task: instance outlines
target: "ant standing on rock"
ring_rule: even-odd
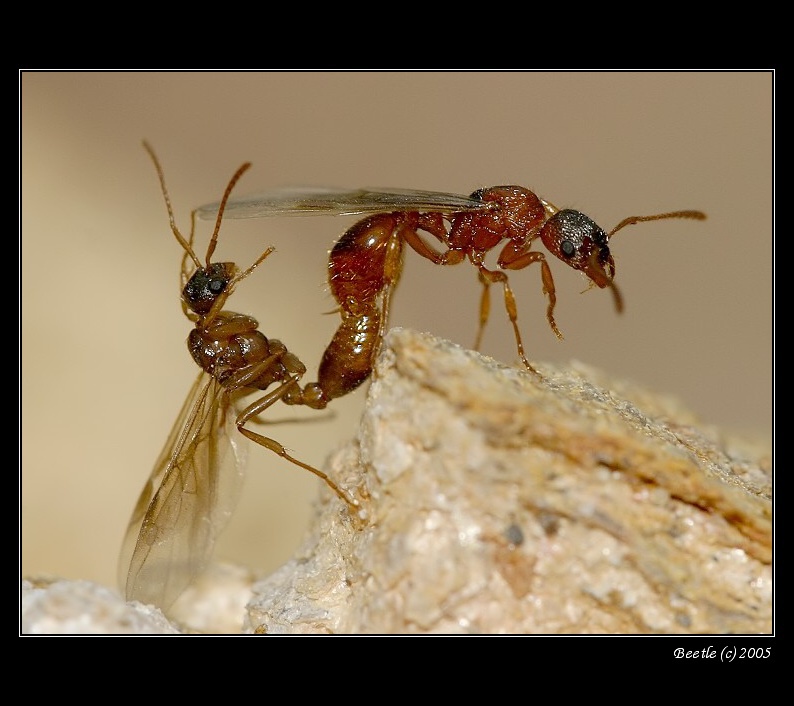
[[[563,338],[554,318],[557,291],[545,253],[530,248],[538,239],[550,253],[573,269],[583,272],[594,286],[611,289],[618,313],[623,309],[622,297],[614,281],[615,266],[608,242],[621,228],[640,222],[672,218],[705,219],[705,214],[695,210],[674,211],[655,215],[627,217],[607,233],[579,210],[559,209],[524,187],[508,185],[479,189],[468,197],[431,191],[313,188],[281,189],[227,201],[226,218],[251,218],[280,215],[335,215],[370,214],[350,227],[333,246],[328,260],[328,281],[343,320],[321,359],[317,382],[309,384],[319,407],[354,390],[370,376],[388,319],[391,296],[401,274],[403,246],[407,245],[423,257],[439,265],[455,265],[468,258],[477,271],[482,288],[476,345],[478,349],[490,310],[490,285],[502,284],[505,310],[513,327],[518,354],[527,370],[537,373],[526,357],[517,321],[517,304],[505,270],[520,270],[537,263],[540,268],[543,294],[547,297],[547,322],[558,338]],[[222,204],[214,203],[196,209],[200,218],[213,218]],[[501,247],[494,270],[485,265],[486,255]],[[439,242],[441,248],[435,247],[422,233]]]

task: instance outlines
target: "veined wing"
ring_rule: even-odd
[[[211,555],[215,540],[226,524],[238,499],[245,462],[245,448],[238,443],[235,424],[235,411],[217,380],[202,371],[194,383],[149,479],[138,500],[125,537],[120,560],[120,582],[127,599],[151,603],[166,611],[188,585],[204,570]]]
[[[345,189],[329,187],[287,187],[227,200],[224,212],[225,218],[255,218],[271,216],[310,215],[346,215],[405,211],[444,212],[448,213],[492,208],[493,205],[462,195],[440,192],[403,189]],[[197,208],[197,216],[203,219],[215,219],[221,202],[215,202]]]

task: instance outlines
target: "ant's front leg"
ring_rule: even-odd
[[[543,286],[543,294],[548,297],[547,314],[548,323],[558,339],[562,340],[563,336],[557,326],[553,313],[556,303],[556,290],[551,270],[544,254],[537,251],[527,251],[531,244],[531,239],[521,246],[511,241],[507,243],[500,254],[497,263],[501,269],[518,270],[525,268],[538,261],[541,266],[541,274]],[[507,307],[507,290],[505,294]]]

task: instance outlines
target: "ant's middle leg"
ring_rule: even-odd
[[[517,307],[514,295],[509,285],[508,278],[504,272],[488,270],[482,263],[481,259],[472,257],[472,261],[478,269],[480,281],[483,286],[480,314],[480,329],[478,333],[478,343],[489,315],[490,307],[489,287],[492,283],[500,282],[503,286],[506,311],[513,327],[518,351],[524,365],[532,372],[538,373],[529,363],[525,355],[517,321]],[[510,242],[505,246],[498,260],[498,266],[503,269],[517,270],[525,268],[534,263],[540,263],[543,292],[548,299],[547,312],[547,320],[552,330],[558,338],[562,339],[562,335],[557,326],[553,313],[556,303],[556,291],[551,270],[543,253],[535,251],[523,252],[517,251],[514,243]]]
[[[518,353],[525,367],[532,373],[539,374],[537,370],[531,365],[526,357],[520,332],[517,321],[517,305],[507,276],[504,272],[488,270],[483,264],[477,264],[480,281],[483,285],[483,294],[481,299],[480,326],[478,333],[478,343],[488,317],[490,306],[489,288],[491,284],[498,282],[503,286],[505,306],[508,316],[513,328]]]
[[[474,344],[472,349],[479,352],[482,340],[485,328],[490,316],[490,283],[483,274],[482,271],[478,270],[478,278],[482,286],[482,290],[480,302],[479,315],[479,322]]]

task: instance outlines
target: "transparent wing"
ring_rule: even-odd
[[[234,407],[230,405],[221,385],[203,371],[195,381],[150,477],[137,502],[125,538],[120,559],[120,582],[127,599],[151,603],[166,611],[188,585],[203,571],[211,555],[215,540],[228,521],[239,496],[245,463],[244,447],[237,442]]]
[[[442,192],[394,189],[341,189],[330,187],[287,187],[231,199],[227,202],[224,212],[225,218],[256,218],[270,216],[309,215],[345,215],[402,211],[448,212],[488,209],[493,205],[465,196]],[[215,219],[221,202],[216,202],[199,207],[196,214],[203,219]]]

